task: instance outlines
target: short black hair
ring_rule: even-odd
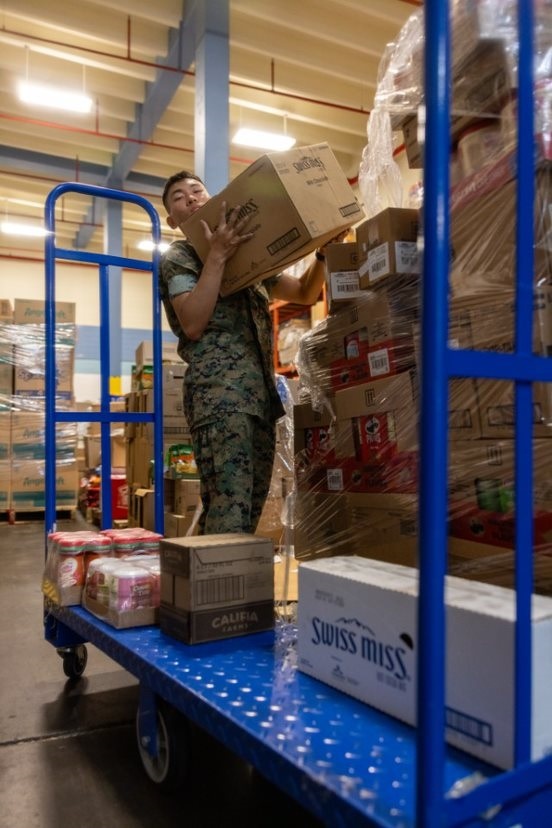
[[[185,170],[181,170],[170,177],[166,182],[164,186],[162,197],[163,204],[168,213],[169,211],[169,206],[167,202],[167,195],[169,190],[172,185],[184,179],[190,179],[195,180],[205,186],[200,177],[189,171]]]

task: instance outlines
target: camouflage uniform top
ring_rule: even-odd
[[[160,293],[171,329],[179,339],[178,353],[188,365],[184,382],[184,408],[187,419],[195,427],[217,420],[221,415],[238,412],[275,420],[285,413],[275,385],[273,363],[272,322],[268,306],[269,296],[265,285],[259,284],[218,299],[211,319],[199,341],[190,340],[183,332],[170,300],[179,294],[191,291],[197,283],[203,265],[190,243],[185,240],[174,241],[162,257],[160,269]]]

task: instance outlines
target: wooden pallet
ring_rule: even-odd
[[[45,517],[45,509],[19,510],[11,508],[0,512],[0,522],[10,525],[15,525],[16,523],[31,522],[37,522],[44,521]],[[70,520],[74,518],[77,507],[56,510],[56,520]]]

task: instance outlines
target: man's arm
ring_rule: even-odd
[[[313,305],[317,300],[321,292],[325,276],[325,262],[314,259],[309,265],[300,277],[295,277],[289,274],[282,274],[278,279],[271,291],[271,298],[306,305]]]
[[[311,305],[316,302],[321,292],[325,277],[325,246],[317,251],[319,258],[315,257],[300,277],[295,277],[285,273],[281,275],[271,291],[271,298],[307,305]],[[326,244],[342,242],[349,231],[344,231]]]
[[[202,221],[206,237],[210,247],[197,283],[191,292],[179,294],[171,299],[172,304],[185,335],[191,340],[199,340],[208,324],[212,316],[218,297],[226,263],[235,252],[239,245],[252,237],[253,233],[241,233],[249,218],[238,220],[240,207],[236,206],[226,222],[225,213],[227,204],[223,201],[217,227],[212,232],[206,223]]]

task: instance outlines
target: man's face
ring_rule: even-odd
[[[198,209],[208,201],[210,197],[204,185],[195,179],[185,178],[173,184],[168,191],[167,198],[169,213],[167,220],[168,225],[173,229],[177,229]]]

